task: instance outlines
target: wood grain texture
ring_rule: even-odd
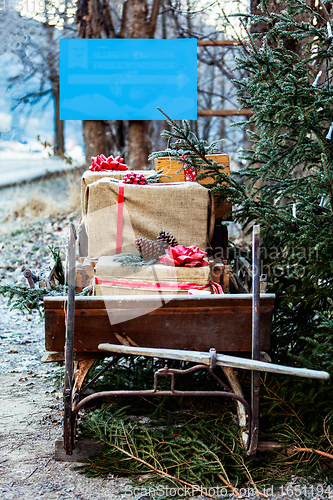
[[[162,306],[159,297],[150,296],[108,297],[104,300],[98,297],[77,297],[75,303],[75,318],[74,349],[78,352],[98,352],[98,344],[103,343],[119,344],[126,343],[143,347],[157,347],[206,351],[213,347],[219,352],[251,352],[251,334],[252,304],[250,295],[226,295],[224,296],[200,297],[177,296]],[[44,301],[45,307],[45,345],[47,351],[58,352],[64,350],[65,332],[65,310],[67,301],[66,297],[46,297]],[[266,294],[261,297],[260,318],[261,336],[260,349],[266,351],[269,347],[271,326],[274,304],[274,295]],[[132,318],[127,320],[130,314]]]

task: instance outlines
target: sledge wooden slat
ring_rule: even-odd
[[[206,351],[213,347],[219,352],[251,352],[251,342],[252,299],[250,295],[227,295],[223,296],[201,297],[176,296],[162,306],[160,298],[149,296],[107,297],[103,300],[97,297],[77,297],[75,301],[75,320],[74,349],[78,352],[98,352],[99,343],[134,345],[142,347],[157,347]],[[61,352],[64,347],[66,297],[45,297],[45,333],[46,351]],[[260,318],[261,336],[261,351],[269,348],[271,326],[274,303],[274,295],[266,294],[261,296]],[[130,313],[133,318],[120,322],[115,322],[127,317]]]
[[[64,361],[65,359],[65,355],[64,351],[59,351],[61,352],[47,352],[42,356],[41,361],[43,363],[47,363]],[[74,361],[79,360],[87,360],[101,358],[105,357],[106,356],[102,353],[90,352],[74,352]]]
[[[182,296],[178,295],[172,296],[164,296],[164,300],[167,301],[164,307],[181,308],[188,307],[192,310],[198,307],[202,308],[207,307],[214,307],[219,304],[222,307],[230,306],[235,307],[252,305],[252,296],[249,294],[224,294],[226,295],[194,296]],[[119,307],[124,308],[128,307],[132,308],[134,303],[138,307],[143,307],[158,306],[161,302],[160,296],[150,296],[152,295],[140,296],[129,295],[127,296],[107,296],[103,297],[99,296],[75,296],[75,309],[104,309],[114,307]],[[67,300],[67,296],[46,296],[43,301],[46,309],[60,309],[65,310]],[[261,294],[260,299],[261,304],[274,305],[275,294],[266,294]]]

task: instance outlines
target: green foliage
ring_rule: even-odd
[[[222,140],[215,141],[209,145],[207,141],[199,140],[191,131],[187,120],[182,121],[183,127],[180,126],[160,109],[158,108],[167,118],[167,122],[172,130],[166,130],[162,132],[161,136],[168,138],[168,146],[165,150],[152,153],[149,157],[150,160],[160,157],[172,157],[178,160],[180,167],[179,171],[192,167],[196,168],[198,173],[197,178],[199,180],[208,177],[214,177],[216,183],[221,184],[228,176],[224,172],[224,167],[218,164],[205,156],[215,153],[219,148]],[[216,190],[213,184],[207,184],[206,187],[211,188],[214,194]],[[171,142],[172,139],[176,142]]]
[[[60,285],[64,285],[65,283],[65,275],[62,264],[61,257],[61,251],[59,247],[55,247],[49,246],[50,252],[51,250],[52,257],[54,261],[54,275]]]
[[[37,288],[33,289],[26,287],[4,284],[6,285],[0,285],[0,295],[2,295],[8,299],[8,304],[11,309],[19,309],[22,313],[26,312],[30,312],[33,310],[37,310],[41,317],[43,314],[44,307],[43,300],[44,296],[66,296],[68,292],[68,286],[53,285],[49,288]],[[79,293],[75,295],[83,296],[88,294],[90,290],[86,290]]]
[[[147,184],[152,184],[162,182],[160,181],[164,178],[171,178],[171,176],[163,174],[164,169],[161,169],[157,171],[157,172],[146,177]]]
[[[234,485],[249,479],[244,466],[244,460],[239,438],[239,431],[230,414],[214,415],[195,413],[174,413],[158,419],[149,418],[149,425],[143,425],[140,419],[125,415],[124,411],[112,407],[106,407],[89,414],[84,423],[84,433],[96,441],[105,444],[104,451],[77,469],[89,476],[106,476],[111,472],[118,475],[130,477],[138,482],[138,475],[149,474],[149,479],[144,480],[144,485],[153,484],[159,479],[169,480],[175,485],[178,479],[194,485],[215,486],[217,481],[224,486],[229,481],[228,474],[232,474]],[[172,478],[166,476],[161,473],[169,474]]]
[[[37,288],[33,289],[19,286],[9,285],[0,285],[0,295],[2,295],[8,299],[8,304],[11,309],[17,309],[24,313],[25,312],[30,312],[33,310],[37,310],[41,317],[43,312],[43,297],[47,295],[52,296],[66,294],[64,287],[56,286],[49,288]]]
[[[328,36],[327,23],[322,10],[313,10],[305,0],[289,0],[282,11],[269,12],[269,2],[261,1],[262,16],[243,15],[242,22],[247,31],[246,48],[238,58],[238,68],[249,75],[239,82],[239,100],[242,106],[253,110],[253,115],[249,120],[237,125],[247,131],[251,147],[242,153],[247,166],[229,179],[217,165],[204,158],[206,146],[191,136],[187,123],[183,121],[183,129],[169,119],[172,131],[163,133],[167,138],[175,140],[162,155],[185,156],[181,161],[201,168],[200,174],[214,177],[213,192],[233,203],[233,216],[249,233],[253,223],[260,224],[262,239],[262,272],[268,274],[268,291],[276,293],[276,306],[270,352],[274,362],[327,370],[333,375],[333,258],[333,138],[329,132],[333,117],[333,88],[331,84],[333,65],[333,38]],[[332,382],[324,382],[287,378],[282,386],[285,403],[291,412],[274,413],[279,403],[268,399],[266,417],[271,425],[288,426],[309,445],[313,443],[322,444],[324,419],[332,413]],[[250,33],[250,26],[265,23],[267,32]],[[316,86],[312,86],[320,69],[323,73]]]
[[[113,260],[120,263],[122,267],[123,266],[131,266],[133,270],[133,272],[136,272],[136,268],[154,264],[158,262],[160,262],[154,258],[148,261],[144,261],[144,260],[141,254],[136,252],[130,253],[126,253],[124,252],[120,254],[115,256],[114,256]]]
[[[229,482],[229,488],[247,484],[260,490],[265,486],[277,485],[291,480],[294,475],[308,479],[332,479],[330,458],[317,454],[313,449],[331,453],[330,437],[333,430],[333,413],[328,414],[325,419],[320,434],[314,433],[310,427],[306,428],[302,419],[307,412],[311,414],[312,408],[307,406],[310,401],[302,401],[299,395],[294,394],[290,402],[290,388],[285,381],[281,384],[271,376],[266,376],[262,381],[262,407],[261,440],[275,440],[282,445],[278,452],[259,453],[258,460],[254,462],[249,461],[245,456],[240,437],[240,431],[231,413],[216,407],[209,410],[199,411],[197,405],[184,410],[163,407],[163,411],[148,414],[137,411],[130,400],[128,407],[123,398],[118,402],[89,413],[80,429],[82,434],[105,446],[101,452],[87,460],[84,464],[76,469],[89,477],[106,476],[111,473],[123,477],[130,477],[134,484],[145,487],[167,480],[177,486],[177,478],[190,484],[211,487],[220,484],[223,488]],[[265,430],[265,419],[268,415],[270,419],[269,428]],[[141,398],[141,410],[145,402]]]
[[[277,293],[277,303],[273,334],[273,349],[277,361],[288,362],[287,353],[291,353],[303,364],[310,364],[319,368],[323,366],[319,348],[312,352],[312,362],[307,362],[309,345],[320,334],[325,323],[323,317],[328,309],[333,292],[333,271],[332,260],[333,230],[332,197],[333,175],[333,140],[327,137],[332,118],[333,98],[333,89],[329,84],[329,72],[332,68],[333,39],[328,37],[326,21],[302,0],[291,0],[281,13],[269,12],[264,2],[264,16],[244,19],[252,23],[265,22],[268,28],[266,33],[249,34],[246,54],[238,60],[238,67],[246,70],[249,76],[240,82],[239,100],[243,106],[252,108],[254,113],[250,120],[242,124],[249,134],[252,144],[251,149],[243,152],[249,165],[241,172],[245,182],[241,185],[230,184],[219,188],[238,206],[234,218],[246,226],[253,222],[260,223],[263,237],[263,271],[269,275],[270,291]],[[320,68],[325,72],[321,82],[317,87],[313,87],[314,77]],[[288,50],[288,39],[299,42],[300,52]],[[308,20],[298,21],[303,14],[308,14]],[[293,213],[293,205],[296,209],[296,218]],[[312,24],[315,17],[318,25]],[[333,369],[326,363],[326,368]]]
[[[19,309],[22,313],[37,310],[42,317],[43,313],[43,298],[46,296],[62,296],[68,294],[68,288],[65,284],[65,276],[62,264],[59,246],[55,247],[49,246],[54,262],[54,277],[58,283],[47,288],[32,288],[7,284],[4,285],[0,285],[0,295],[2,295],[8,299],[8,304],[11,309]],[[78,293],[78,295],[88,295],[88,290]]]
[[[231,181],[228,185],[216,186],[222,196],[228,197],[235,205],[234,218],[250,230],[252,222],[260,223],[262,238],[262,271],[268,275],[268,291],[276,293],[276,309],[272,331],[271,354],[273,361],[326,370],[333,374],[333,328],[332,313],[333,279],[332,253],[333,243],[333,141],[328,134],[332,120],[333,92],[329,76],[332,69],[333,39],[328,37],[326,20],[302,0],[290,0],[282,12],[269,12],[266,2],[262,2],[263,16],[243,16],[244,24],[266,23],[267,33],[248,34],[246,53],[238,59],[238,67],[247,72],[248,77],[239,82],[239,100],[244,107],[252,108],[254,115],[241,125],[250,136],[251,148],[242,152],[248,165],[241,172],[244,181],[241,185]],[[331,396],[332,383],[289,378],[285,383],[286,399],[291,406],[301,408],[295,401],[303,401],[302,420],[303,432],[311,433],[312,441],[321,440],[324,417],[333,411]],[[320,68],[324,72],[316,88],[313,83]],[[289,50],[290,42],[297,42],[293,50]],[[297,419],[287,424],[292,426],[300,423]],[[286,426],[286,417],[279,420]]]

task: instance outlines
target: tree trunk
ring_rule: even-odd
[[[60,108],[59,87],[59,81],[53,84],[53,92],[55,107],[55,131],[54,150],[55,154],[59,155],[63,158],[65,152],[64,129],[64,121],[60,119]]]
[[[78,7],[76,15],[76,19],[78,27],[78,38],[101,38],[103,33],[107,38],[112,38],[114,34],[110,13],[108,5],[105,1],[95,0],[78,0]],[[91,165],[91,157],[101,154],[108,154],[106,147],[106,129],[105,122],[100,120],[84,120],[82,124],[83,134],[85,145],[85,153],[87,166]]]
[[[120,33],[116,34],[113,26],[109,8],[106,0],[79,0],[76,18],[78,26],[78,38],[101,38],[104,34],[105,38],[152,38],[155,32],[157,19],[161,0],[153,0],[150,16],[148,16],[148,0],[128,0],[124,2],[122,18],[122,24]],[[129,121],[129,135],[126,148],[127,152],[125,160],[133,170],[145,168],[148,164],[149,146],[148,121]],[[89,120],[83,122],[83,132],[85,143],[87,164],[90,164],[90,157],[102,153],[106,154],[106,131],[105,122]]]
[[[105,125],[103,121],[97,120],[84,120],[82,125],[85,148],[86,161],[87,167],[91,164],[91,157],[96,156],[102,153],[105,154],[106,150],[106,140]]]
[[[54,107],[55,111],[54,116],[54,154],[57,154],[63,158],[65,151],[64,126],[64,121],[60,119],[60,107],[59,72],[58,60],[54,56],[54,26],[47,24],[43,24],[48,41],[48,46],[43,55],[44,60],[47,64],[49,75],[48,74],[52,87],[52,94],[54,101]]]
[[[129,134],[127,148],[126,160],[131,170],[139,170],[146,169],[148,165],[148,158],[150,151],[150,142],[148,134],[148,128],[150,122],[146,121],[130,120],[129,123]]]
[[[150,17],[148,21],[148,5],[147,0],[127,0],[124,5],[121,35],[124,38],[153,38],[156,27],[156,22],[160,4],[160,0],[154,0]],[[129,123],[129,131],[128,136],[126,160],[131,170],[138,170],[148,168],[148,159],[150,148],[150,140],[148,132],[150,121],[131,120]]]

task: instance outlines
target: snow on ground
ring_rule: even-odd
[[[23,314],[8,307],[7,300],[0,296],[0,449],[0,500],[74,499],[83,500],[120,500],[132,497],[119,493],[124,490],[127,480],[114,477],[89,479],[72,470],[73,463],[57,462],[53,459],[55,438],[62,436],[63,403],[61,389],[55,385],[55,375],[60,369],[52,364],[41,364],[41,358],[44,352],[44,325],[37,312]],[[23,266],[38,272],[50,262],[49,245],[66,242],[66,231],[70,220],[77,220],[80,213],[79,205],[74,211],[70,201],[70,188],[72,179],[62,177],[0,190],[0,283],[27,285],[22,273]],[[37,193],[42,202],[37,211],[26,205]],[[51,206],[52,214],[46,213]],[[79,177],[75,181],[79,186]]]
[[[72,159],[72,164],[71,164],[57,156],[53,156],[51,147],[44,147],[36,140],[31,139],[29,143],[23,143],[12,140],[7,141],[0,139],[0,187],[8,186],[25,181],[33,180],[45,175],[45,174],[60,171],[74,169],[81,166],[85,160],[82,147],[73,139],[70,139],[67,145],[68,157]]]

